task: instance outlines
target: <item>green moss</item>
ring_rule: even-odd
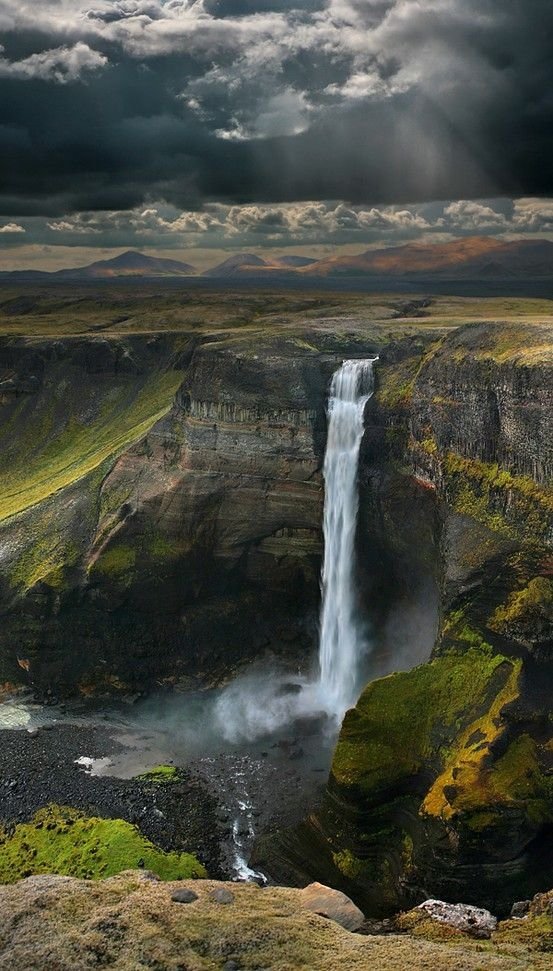
[[[480,326],[476,323],[477,333],[470,326],[459,331],[457,345],[452,353],[460,360],[466,357],[492,361],[501,364],[511,361],[528,365],[552,361],[550,325],[542,321],[531,323],[525,320],[519,322],[502,319],[501,321],[490,322]],[[507,315],[512,317],[512,309],[508,308]]]
[[[523,947],[533,952],[553,952],[553,914],[542,913],[537,915],[531,914],[523,919],[509,920],[501,923],[493,938],[495,944],[503,950],[515,948],[519,951]]]
[[[174,766],[168,765],[159,765],[141,774],[138,778],[147,781],[160,785],[164,785],[171,784],[178,781],[179,777],[178,769]]]
[[[444,749],[443,767],[425,797],[422,808],[426,814],[446,819],[461,813],[480,813],[498,805],[498,794],[490,785],[490,775],[494,765],[493,749],[504,736],[506,726],[502,716],[503,709],[518,697],[521,660],[513,660],[504,665],[502,679],[494,683],[484,705],[475,711],[470,705],[467,711],[472,716],[457,725],[457,729],[448,749]],[[511,793],[506,789],[502,802],[510,801]]]
[[[135,566],[137,554],[136,549],[125,545],[116,545],[107,549],[94,563],[94,570],[107,576],[117,578],[129,572]]]
[[[399,673],[371,683],[365,690],[356,708],[347,713],[336,750],[332,768],[333,777],[340,785],[357,787],[368,797],[378,798],[382,789],[392,788],[403,778],[417,774],[429,760],[434,760],[438,768],[442,765],[460,730],[475,721],[481,712],[488,712],[494,700],[513,675],[515,664],[500,655],[496,655],[482,643],[461,653],[451,652],[411,671]]]
[[[537,541],[550,530],[553,514],[553,495],[550,490],[543,489],[530,477],[513,475],[498,465],[460,456],[449,451],[442,459],[442,466],[445,476],[448,497],[456,511],[475,519],[492,530],[510,538],[525,538],[532,537]]]
[[[504,626],[517,622],[530,620],[537,614],[541,614],[549,620],[553,620],[553,582],[548,578],[542,576],[533,578],[524,588],[512,593],[506,605],[501,605],[496,608],[489,625],[493,630],[502,630]]]
[[[537,743],[525,733],[514,740],[502,757],[498,759],[489,774],[487,781],[491,794],[491,799],[499,803],[508,803],[520,806],[530,821],[537,825],[553,821],[553,778],[544,774],[540,765]]]
[[[491,649],[491,645],[483,639],[479,632],[466,624],[456,629],[456,639],[462,643],[474,648],[487,649]]]
[[[348,878],[354,880],[362,874],[364,867],[363,861],[359,860],[350,850],[346,849],[332,854],[334,864],[341,873]]]
[[[543,771],[537,743],[526,734],[506,745],[508,726],[502,712],[518,697],[521,662],[495,653],[474,630],[464,627],[466,651],[448,653],[412,671],[391,676],[369,684],[356,708],[346,715],[332,766],[333,783],[352,790],[352,795],[366,807],[391,799],[408,778],[410,791],[419,785],[422,796],[421,814],[445,821],[458,816],[475,834],[502,822],[505,808],[519,812],[536,827],[553,819],[553,783]],[[409,867],[413,844],[401,847],[405,866]],[[334,862],[343,873],[349,859],[339,852]],[[430,773],[434,780],[428,789],[424,778]]]
[[[151,557],[157,560],[169,560],[179,555],[179,550],[174,542],[171,542],[167,537],[158,535],[152,538],[147,545],[147,551]]]
[[[438,447],[436,442],[434,438],[428,437],[417,443],[420,448],[425,453],[430,456],[434,456],[438,452]]]
[[[394,409],[400,407],[408,407],[411,403],[414,387],[414,376],[406,380],[389,368],[388,369],[379,371],[379,388],[376,396],[379,403],[388,408]]]
[[[31,822],[18,824],[12,834],[0,832],[0,883],[12,883],[29,874],[50,873],[95,879],[111,876],[124,870],[143,866],[154,871],[163,879],[172,880],[206,876],[206,871],[194,856],[187,853],[165,852],[157,848],[132,825],[120,819],[106,819],[86,816],[68,807],[52,805],[39,811]]]
[[[413,866],[413,859],[414,845],[413,840],[410,834],[404,833],[402,841],[402,864],[404,873],[409,873]]]
[[[108,457],[114,457],[145,434],[153,424],[167,414],[182,377],[182,372],[171,370],[153,374],[144,381],[125,375],[114,379],[114,386],[99,394],[99,389],[92,386],[81,389],[67,379],[67,375],[60,375],[60,398],[56,397],[54,388],[50,389],[48,397],[37,405],[29,402],[29,413],[22,412],[14,429],[10,430],[10,423],[3,425],[0,434],[0,521],[26,509],[85,476],[105,462]],[[88,418],[87,408],[94,414]]]
[[[82,556],[80,535],[73,535],[70,502],[66,507],[61,498],[56,496],[29,511],[27,526],[33,542],[21,542],[10,564],[5,566],[5,574],[12,587],[29,589],[39,582],[43,582],[57,592],[63,592],[66,586],[68,574],[78,566]],[[79,482],[79,495],[81,516],[79,525],[83,532],[93,529],[96,516],[96,497],[103,478],[110,469],[109,460]]]

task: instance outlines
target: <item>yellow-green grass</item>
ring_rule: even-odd
[[[343,318],[349,329],[356,330],[369,322],[409,332],[445,327],[450,328],[472,321],[515,321],[528,324],[553,321],[553,302],[546,299],[507,297],[460,297],[435,294],[423,317],[393,318],[398,308],[420,298],[420,294],[331,292],[310,290],[307,282],[305,291],[256,290],[231,291],[170,288],[160,284],[141,283],[135,280],[130,284],[121,283],[88,287],[76,286],[46,287],[25,285],[25,295],[34,304],[24,312],[19,312],[15,303],[23,293],[18,287],[3,288],[0,294],[0,336],[50,337],[100,333],[103,337],[124,334],[171,332],[208,333],[222,329],[237,330],[261,325],[274,332],[288,326],[339,329],[339,318]]]
[[[205,869],[192,854],[161,850],[144,837],[136,827],[121,819],[108,819],[86,816],[69,807],[50,805],[37,813],[31,822],[18,824],[12,834],[0,831],[0,883],[13,883],[27,875],[50,873],[92,879],[105,878],[126,870],[141,867],[151,870],[164,880],[174,880],[207,877]]]
[[[130,378],[105,395],[93,419],[87,423],[73,414],[68,417],[60,431],[56,431],[56,418],[52,408],[24,415],[21,410],[0,428],[0,450],[5,453],[0,463],[0,521],[16,514],[89,474],[109,458],[114,458],[130,445],[144,436],[155,423],[168,413],[176,391],[182,380],[182,372],[170,370],[163,373],[156,373],[141,385]],[[17,450],[10,449],[11,437],[17,438]],[[71,393],[78,398],[79,389],[74,387]]]
[[[43,893],[26,883],[0,888],[2,919],[0,958],[13,971],[43,971],[47,969],[104,967],[119,971],[136,971],[141,968],[175,971],[219,971],[232,966],[248,971],[337,971],[439,971],[551,971],[551,920],[541,914],[502,925],[491,941],[474,940],[464,935],[442,935],[436,921],[401,934],[369,935],[348,933],[335,922],[308,911],[301,905],[301,890],[271,886],[262,890],[253,884],[223,884],[207,881],[185,883],[199,898],[185,907],[173,902],[170,894],[184,885],[141,880],[138,874],[126,873],[101,882],[57,881]],[[236,903],[225,907],[213,900],[213,891],[222,887],[230,888]]]
[[[550,489],[539,485],[529,476],[515,475],[495,463],[488,463],[475,459],[470,459],[449,451],[443,459],[442,464],[446,477],[450,501],[458,512],[473,517],[495,531],[509,535],[533,535],[535,540],[549,531],[553,512],[553,495]],[[508,516],[494,508],[493,497],[502,493],[509,494]]]

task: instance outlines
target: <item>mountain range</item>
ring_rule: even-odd
[[[201,273],[189,263],[176,260],[150,256],[131,250],[110,259],[94,262],[84,267],[63,269],[53,272],[26,270],[0,272],[0,282],[97,281],[130,278],[154,279],[199,276],[214,279],[252,280],[287,279],[314,281],[318,278],[385,278],[421,280],[503,279],[542,278],[553,275],[553,242],[545,239],[501,240],[496,238],[473,236],[443,243],[411,243],[399,246],[368,250],[359,254],[330,256],[317,260],[300,255],[265,257],[250,253],[235,254]]]

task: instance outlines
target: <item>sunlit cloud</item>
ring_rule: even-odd
[[[16,234],[22,234],[26,232],[24,228],[20,225],[14,222],[11,222],[0,226],[0,234],[11,235]]]

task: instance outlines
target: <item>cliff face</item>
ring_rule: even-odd
[[[391,911],[429,895],[471,901],[504,911],[510,899],[543,889],[553,866],[551,835],[553,823],[553,742],[549,702],[553,685],[553,586],[551,575],[553,497],[550,485],[553,374],[549,338],[544,329],[531,330],[487,325],[466,328],[449,335],[425,354],[400,357],[392,349],[382,355],[379,390],[369,409],[362,472],[365,503],[380,524],[372,535],[384,563],[410,562],[414,584],[435,571],[440,604],[438,633],[431,663],[369,683],[356,708],[345,715],[322,808],[295,832],[283,833],[259,845],[257,860],[276,876],[301,882],[314,877],[341,887],[371,913]]]
[[[310,656],[315,624],[321,542],[322,492],[319,472],[324,448],[326,387],[337,358],[297,339],[218,339],[209,343],[180,337],[65,342],[59,346],[21,341],[4,344],[3,420],[5,498],[1,528],[3,566],[0,682],[28,678],[41,691],[132,689],[151,686],[152,680],[190,675],[206,680],[224,676],[242,662],[267,650],[292,653],[298,658]]]

